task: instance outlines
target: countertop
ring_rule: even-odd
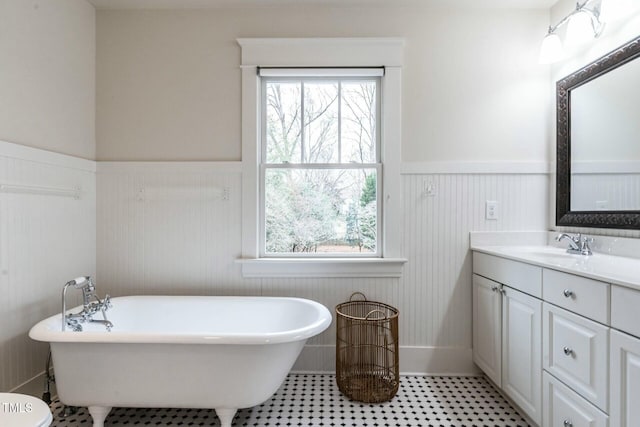
[[[563,272],[577,275],[609,283],[640,290],[640,259],[594,252],[591,256],[568,254],[565,249],[552,246],[534,245],[529,246],[507,245],[472,245],[470,250],[501,257]]]

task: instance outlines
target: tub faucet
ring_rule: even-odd
[[[109,294],[102,300],[97,296],[94,280],[89,276],[75,278],[64,285],[62,296],[62,332],[68,326],[74,331],[82,331],[81,323],[87,322],[100,323],[105,325],[109,332],[114,325],[107,319],[106,312],[111,306]],[[67,289],[71,286],[81,290],[83,294],[83,308],[81,312],[68,314],[66,312],[66,295]],[[101,312],[104,320],[95,320],[92,316],[99,311]],[[95,299],[98,302],[91,302]]]
[[[592,251],[588,245],[594,241],[592,237],[583,236],[579,233],[574,236],[566,233],[562,233],[557,236],[555,240],[559,242],[566,239],[569,244],[569,248],[567,249],[567,253],[576,254],[587,255],[592,255]]]

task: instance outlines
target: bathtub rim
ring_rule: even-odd
[[[35,341],[60,343],[73,342],[124,344],[189,344],[212,345],[218,344],[249,345],[264,345],[306,340],[325,331],[332,324],[332,314],[324,305],[310,299],[294,297],[264,296],[224,296],[176,295],[128,295],[111,298],[114,304],[119,300],[127,299],[148,298],[152,299],[159,298],[167,299],[196,298],[236,300],[243,300],[294,301],[305,305],[314,310],[316,315],[312,322],[302,327],[277,332],[259,333],[222,333],[208,334],[183,332],[178,333],[139,332],[117,331],[107,332],[107,330],[74,332],[69,330],[60,331],[61,317],[61,312],[46,318],[35,324],[29,331],[29,337]],[[82,306],[69,309],[75,312]]]

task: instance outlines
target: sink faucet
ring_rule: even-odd
[[[90,276],[86,276],[77,278],[68,282],[64,285],[62,297],[62,332],[67,326],[71,327],[73,331],[82,331],[82,327],[79,323],[87,322],[100,323],[104,325],[109,332],[114,325],[107,319],[106,310],[111,307],[109,294],[102,300],[97,296],[96,292],[95,284]],[[83,310],[74,314],[66,314],[66,291],[71,286],[81,290],[83,295]],[[95,320],[92,316],[99,311],[101,312],[104,320]],[[91,302],[94,298],[97,302]]]
[[[557,236],[555,240],[559,242],[565,239],[569,241],[569,248],[567,249],[567,253],[576,254],[587,255],[592,255],[592,252],[590,248],[589,244],[593,242],[593,238],[585,236],[583,236],[579,233],[574,236],[566,233],[562,233]]]

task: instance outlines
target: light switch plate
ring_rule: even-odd
[[[485,218],[488,220],[498,220],[499,218],[499,202],[495,201],[488,201],[490,200],[486,201],[485,210]]]

